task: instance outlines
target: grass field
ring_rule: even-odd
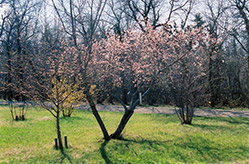
[[[61,118],[62,134],[68,136],[69,149],[65,149],[64,154],[59,151],[54,149],[53,145],[56,134],[54,118],[46,111],[37,107],[28,110],[27,115],[27,120],[16,122],[11,120],[10,113],[6,106],[0,106],[0,163],[92,163],[174,163],[249,163],[249,118],[225,118],[195,117],[193,121],[193,125],[186,125],[182,126],[175,115],[151,114],[134,114],[127,126],[123,135],[126,140],[112,140],[106,143],[102,138],[102,134],[92,113],[88,111],[76,111],[71,118]],[[100,113],[110,133],[114,131],[123,113],[107,112],[100,112]]]

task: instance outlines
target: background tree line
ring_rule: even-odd
[[[101,128],[105,139],[118,138],[132,115],[139,102],[139,93],[143,98],[143,102],[150,105],[163,104],[172,104],[180,108],[178,115],[183,123],[191,123],[191,116],[195,107],[202,106],[225,106],[234,107],[239,106],[248,107],[249,101],[249,55],[248,51],[249,41],[249,3],[245,0],[231,0],[227,1],[221,0],[203,2],[195,0],[61,0],[43,1],[35,0],[0,0],[1,14],[0,29],[1,97],[9,102],[16,101],[24,102],[29,99],[35,101],[50,112],[57,120],[57,132],[60,148],[62,144],[60,133],[59,117],[68,99],[73,95],[81,98],[76,101],[85,101],[89,103],[93,113]],[[101,118],[96,108],[96,103],[121,103],[124,108],[125,112],[115,132],[109,135]]]
[[[221,40],[220,45],[211,48],[214,52],[210,52],[209,58],[205,59],[209,66],[208,80],[206,84],[209,88],[211,106],[227,106],[231,107],[240,106],[245,106],[248,102],[248,52],[249,21],[248,18],[248,2],[244,0],[239,0],[221,1],[223,0],[201,2],[197,0],[184,0],[180,1],[170,0],[139,0],[135,1],[131,0],[122,1],[116,0],[100,0],[82,1],[66,0],[41,1],[27,0],[23,1],[13,0],[1,0],[1,24],[0,28],[1,46],[1,77],[8,89],[1,91],[1,97],[8,100],[16,99],[21,100],[25,98],[13,90],[11,84],[22,85],[24,76],[24,66],[29,61],[24,58],[29,58],[29,54],[36,54],[38,50],[41,55],[45,56],[47,52],[57,48],[56,42],[62,38],[66,38],[72,41],[72,45],[76,47],[80,44],[84,44],[88,47],[88,51],[91,51],[91,44],[97,39],[105,38],[107,33],[114,33],[120,36],[121,39],[126,30],[133,28],[144,31],[148,23],[155,29],[166,24],[175,30],[188,28],[189,25],[194,24],[198,26],[204,26],[215,39]],[[166,82],[158,81],[146,98],[145,102],[151,104],[169,104],[174,103],[174,93],[171,85]],[[97,99],[99,103],[107,99],[111,102],[115,100],[108,94]],[[127,89],[125,86],[121,89],[123,101],[127,104]],[[19,77],[20,81],[15,82],[15,76]],[[207,101],[202,103],[207,106]]]

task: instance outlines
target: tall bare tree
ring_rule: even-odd
[[[207,9],[205,13],[204,12],[207,24],[207,29],[209,33],[217,42],[216,44],[210,44],[210,50],[211,50],[208,55],[208,64],[209,62],[208,71],[209,71],[208,78],[210,90],[211,95],[210,96],[211,106],[213,107],[220,103],[221,99],[221,86],[222,80],[221,76],[222,64],[222,58],[221,51],[226,35],[225,31],[222,28],[223,23],[222,21],[225,17],[227,9],[228,9],[227,5],[224,1],[220,0],[216,0],[218,1],[206,1],[206,5]]]
[[[24,78],[25,71],[24,67],[26,63],[27,53],[26,53],[31,43],[31,41],[37,33],[37,14],[40,8],[41,4],[39,1],[34,2],[30,0],[21,1],[19,0],[11,0],[6,3],[5,16],[3,21],[2,28],[2,38],[1,36],[2,53],[3,65],[4,63],[3,69],[6,75],[6,80],[4,80],[5,98],[10,101],[14,99],[24,101],[25,97],[20,93],[12,89],[15,87],[21,87],[25,82],[25,76]],[[17,76],[19,80],[17,82]]]
[[[158,0],[137,0],[139,1],[131,0],[126,0],[125,3],[128,7],[129,10],[126,14],[130,16],[136,23],[141,30],[144,31],[148,23],[149,23],[155,28],[168,24],[172,21],[176,21],[177,17],[178,18],[182,21],[182,28],[186,25],[194,5],[195,0],[171,0],[167,2],[168,1]]]
[[[236,12],[239,19],[237,21],[238,25],[236,29],[234,29],[232,34],[237,41],[243,49],[247,54],[247,77],[246,77],[248,82],[249,80],[249,41],[249,1],[245,0],[230,0],[232,10],[236,11],[238,12]],[[247,83],[246,87],[246,91],[247,93],[245,95],[248,95],[249,89],[249,83]],[[247,96],[247,104],[249,104],[249,97]],[[243,35],[239,35],[240,32]]]
[[[97,33],[100,23],[107,1],[108,0],[80,0],[76,2],[75,0],[63,1],[65,0],[52,0],[53,6],[55,10],[65,32],[70,36],[73,41],[74,46],[79,50],[79,64],[81,67],[81,72],[82,86],[85,90],[86,98],[98,123],[99,123],[105,139],[108,140],[109,136],[104,124],[97,110],[95,103],[91,94],[90,95],[91,78],[91,74],[89,74],[88,67],[92,57],[92,46],[95,38],[97,38]],[[81,47],[79,44],[84,44],[84,50],[80,51]]]

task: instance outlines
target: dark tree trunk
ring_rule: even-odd
[[[122,118],[118,127],[114,133],[113,134],[112,133],[110,137],[114,139],[120,138],[120,136],[129,120],[133,114],[135,112],[132,110],[126,110]]]
[[[107,130],[96,108],[96,107],[95,103],[94,103],[92,98],[90,94],[90,93],[87,92],[86,94],[86,98],[92,110],[92,112],[96,119],[101,129],[105,140],[109,140],[110,138]]]
[[[22,55],[24,54],[21,53],[22,51],[20,37],[21,39],[21,35],[19,31],[18,33],[17,42],[17,63],[18,61],[17,66],[17,72],[18,70],[17,75],[18,79],[17,88],[22,88],[23,86],[23,59]],[[16,97],[17,100],[20,101],[24,101],[24,96],[22,94],[18,93],[18,95]]]
[[[248,53],[247,62],[248,66],[247,67],[247,78],[246,76],[247,80],[246,93],[247,97],[246,98],[246,103],[249,108],[249,55]],[[249,46],[249,43],[248,44]]]
[[[122,96],[123,100],[121,101],[125,102],[123,103],[127,105],[128,103],[127,91],[128,90],[123,88],[122,91]]]
[[[188,106],[184,106],[182,107],[177,111],[176,112],[176,113],[178,117],[181,122],[181,124],[191,124],[192,122],[194,111],[195,110],[191,107]]]
[[[12,61],[9,47],[7,44],[7,48],[8,64],[8,68],[7,83],[7,88],[8,86],[7,93],[7,99],[8,101],[12,101],[13,97],[12,86],[11,88],[12,82],[12,64],[11,59]]]
[[[57,107],[56,122],[57,136],[59,144],[59,148],[62,150],[63,149],[63,145],[61,135],[60,127],[59,114],[59,107]]]
[[[208,79],[209,83],[211,98],[210,97],[211,102],[211,106],[214,107],[218,104],[218,90],[219,90],[218,86],[217,82],[218,84],[218,79],[215,79],[215,73],[216,75],[215,71],[217,70],[214,70],[215,66],[214,65],[214,61],[212,59],[212,52],[209,56],[209,75]]]

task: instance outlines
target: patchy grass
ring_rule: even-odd
[[[53,146],[56,135],[55,124],[54,118],[46,111],[37,107],[28,110],[27,115],[27,120],[16,122],[11,120],[9,109],[5,106],[0,106],[0,163],[92,163],[190,163],[249,163],[249,118],[225,118],[195,117],[193,121],[193,125],[186,125],[182,126],[175,115],[153,114],[139,114],[135,113],[128,124],[123,135],[126,140],[113,140],[104,142],[101,132],[94,117],[91,112],[76,110],[71,118],[61,118],[62,134],[68,136],[69,149],[65,149],[63,154],[59,151],[55,150]],[[123,113],[115,112],[100,112],[100,113],[110,133],[114,131]]]

